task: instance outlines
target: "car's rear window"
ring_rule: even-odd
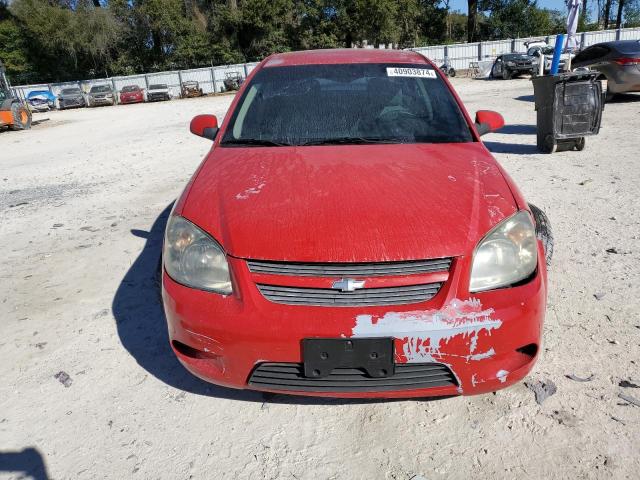
[[[574,59],[574,63],[577,63],[593,61],[608,54],[610,51],[609,47],[596,45],[588,48],[576,55]]]
[[[123,87],[121,91],[125,93],[135,92],[141,89],[136,85],[130,85],[132,86],[127,86]]]
[[[82,93],[80,89],[76,88],[70,88],[66,89],[63,89],[61,93],[64,94],[70,95],[75,94],[80,94]]]
[[[167,87],[167,85],[165,84],[153,84],[149,86],[149,89],[153,90],[166,89]]]
[[[427,64],[336,64],[330,65],[312,65],[262,68],[248,86],[234,111],[222,142],[229,146],[272,142],[277,145],[310,145],[338,143],[455,143],[472,141],[470,130],[451,92],[435,70]]]

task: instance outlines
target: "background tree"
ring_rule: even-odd
[[[14,82],[50,82],[255,61],[275,52],[305,49],[384,45],[404,48],[437,44],[551,34],[564,31],[566,13],[539,8],[535,0],[468,0],[469,15],[451,10],[449,0],[11,0],[0,0],[0,56]],[[609,12],[616,4],[620,24],[640,19],[639,0],[594,0],[609,2]],[[594,23],[584,28],[597,28]]]
[[[470,43],[476,41],[477,37],[476,29],[477,27],[478,0],[468,0],[468,8],[467,31],[467,41]]]

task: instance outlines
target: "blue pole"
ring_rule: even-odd
[[[554,51],[551,68],[550,75],[557,75],[559,68],[560,57],[563,49],[564,44],[564,40],[565,34],[558,34],[556,37],[556,41]]]

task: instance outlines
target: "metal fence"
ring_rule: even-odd
[[[145,90],[153,83],[167,84],[173,98],[180,98],[181,84],[186,81],[198,81],[204,94],[218,93],[224,90],[223,82],[227,74],[238,74],[245,78],[258,63],[240,64],[201,68],[186,70],[162,72],[60,83],[15,86],[14,90],[19,97],[23,98],[34,90],[49,90],[56,96],[64,88],[75,86],[87,93],[93,84],[110,84],[115,91],[119,91],[126,85],[137,85]],[[451,66],[457,69],[468,69],[471,62],[490,61],[501,54],[526,51],[526,42],[534,40],[544,40],[552,46],[555,42],[556,35],[550,36],[445,45],[420,47],[411,49],[426,56],[439,65],[448,59]],[[578,33],[581,48],[605,41],[640,39],[640,28],[597,31]]]
[[[537,40],[544,40],[550,45],[555,45],[556,35],[546,36],[470,43],[422,47],[411,49],[426,56],[439,65],[448,59],[451,66],[457,69],[468,69],[470,62],[485,61],[495,59],[498,55],[506,53],[526,52],[526,42]],[[597,43],[620,40],[640,39],[640,28],[627,28],[629,29],[608,30],[577,33],[581,49]]]
[[[114,91],[119,92],[124,86],[135,85],[146,90],[152,84],[166,84],[169,89],[172,98],[179,98],[181,94],[181,85],[188,81],[197,81],[204,94],[219,93],[224,91],[224,81],[227,75],[239,75],[245,79],[258,63],[238,64],[176,71],[158,72],[143,74],[77,81],[45,84],[36,84],[20,86],[12,86],[17,96],[24,99],[31,91],[47,90],[57,96],[63,88],[78,87],[87,94],[92,86],[99,84],[109,84]]]

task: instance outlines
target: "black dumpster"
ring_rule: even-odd
[[[601,82],[596,80],[598,72],[569,72],[561,74],[537,77],[532,79],[534,87],[535,103],[537,114],[537,148],[548,153],[554,153],[558,148],[583,150],[585,143],[585,136],[598,134],[600,128],[603,104]]]

